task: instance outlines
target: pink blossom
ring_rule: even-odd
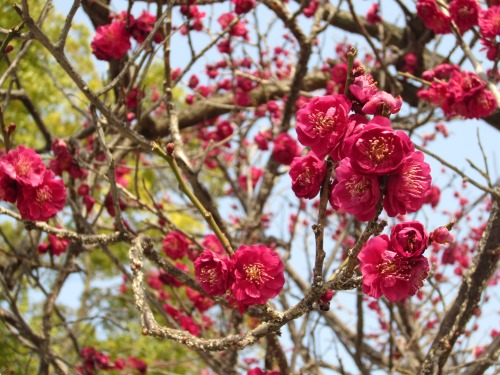
[[[333,207],[338,210],[340,208],[353,215],[360,221],[368,221],[374,218],[376,213],[376,206],[380,197],[380,189],[377,177],[356,173],[351,166],[349,158],[344,158],[336,169],[336,183],[333,188],[330,197],[330,202]]]
[[[152,31],[157,18],[152,14],[144,10],[139,17],[132,22],[130,32],[132,37],[139,43],[143,43],[147,37]],[[158,29],[153,38],[154,43],[161,43],[163,39],[162,33]]]
[[[398,113],[401,108],[402,104],[402,99],[399,95],[396,99],[390,94],[384,91],[381,91],[374,94],[363,107],[362,110],[365,114],[382,115],[386,116],[390,114],[394,114]]]
[[[319,1],[317,0],[311,0],[306,8],[304,8],[303,13],[305,17],[309,18],[313,17],[319,5]]]
[[[208,234],[206,235],[205,235],[203,240],[201,244],[206,249],[208,249],[215,253],[219,255],[224,255],[225,253],[223,246],[217,236],[213,234]]]
[[[421,208],[425,200],[426,195],[431,186],[430,166],[424,160],[424,155],[420,152],[414,152],[404,160],[404,163],[401,168],[397,173],[390,175],[388,180],[383,204],[387,214],[391,217],[417,211]]]
[[[381,22],[383,20],[382,19],[379,12],[380,11],[378,3],[373,3],[368,10],[366,15],[366,19],[368,23],[374,25]]]
[[[324,176],[326,172],[326,165],[314,152],[310,152],[305,156],[301,157],[297,157],[292,161],[289,173],[292,181],[292,189],[297,197],[300,198],[312,199],[319,193]]]
[[[376,84],[372,75],[370,74],[364,74],[355,78],[354,81],[349,87],[349,92],[362,104],[367,103],[378,91]]]
[[[351,107],[351,103],[344,95],[336,94],[334,95],[313,98],[306,106],[301,108],[297,113],[297,124],[296,129],[299,142],[305,146],[310,146],[313,151],[321,158],[338,145],[340,139],[346,131],[348,117]]]
[[[16,203],[17,197],[19,187],[16,181],[12,179],[5,173],[0,166],[0,199],[12,203]]]
[[[15,150],[11,150],[0,158],[0,167],[6,176],[15,181],[22,186],[36,187],[40,185],[44,179],[46,167],[41,158],[33,149],[20,145]]]
[[[63,181],[55,179],[54,173],[50,170],[46,170],[44,176],[42,183],[38,187],[26,186],[21,186],[20,192],[18,193],[17,206],[21,215],[25,220],[40,221],[46,221],[56,215],[63,208],[66,201],[66,190]]]
[[[440,244],[447,244],[452,243],[454,239],[453,235],[449,232],[448,228],[444,226],[441,226],[433,231],[430,235],[430,240]]]
[[[110,24],[98,27],[95,35],[91,43],[92,50],[97,59],[108,61],[115,59],[121,59],[128,51],[131,47],[130,39],[130,35],[126,27],[126,21],[115,21]]]
[[[194,263],[195,276],[203,289],[206,293],[212,296],[216,296],[223,295],[229,287],[231,280],[231,268],[232,270],[231,262],[227,256],[228,255],[220,255],[208,249],[205,249],[202,254],[200,254]]]
[[[425,195],[424,199],[424,203],[429,204],[431,204],[431,207],[434,208],[439,204],[441,192],[439,187],[435,185],[432,185]]]
[[[481,10],[479,14],[478,21],[480,30],[484,37],[493,39],[500,35],[500,6],[493,6],[490,8]]]
[[[383,294],[390,302],[397,302],[414,295],[423,285],[423,280],[427,277],[429,270],[428,260],[422,256],[407,258],[400,255],[390,249],[389,237],[384,234],[372,238],[367,242],[358,255],[360,263],[360,270],[363,276],[362,285],[363,292],[368,295],[375,298],[380,298]]]
[[[268,131],[261,131],[254,137],[254,141],[259,149],[264,151],[269,149],[268,143],[271,138],[271,133]]]
[[[248,41],[248,31],[245,25],[242,20],[238,20],[235,25],[234,24],[228,33],[232,36],[238,36],[242,37]],[[230,25],[236,17],[234,13],[229,12],[221,15],[217,20],[223,30],[229,27]]]
[[[277,296],[281,291],[284,285],[284,266],[278,254],[274,251],[264,245],[241,245],[234,254],[231,260],[233,265],[232,269],[234,277],[230,287],[231,292],[237,306],[243,311],[249,306],[259,304],[265,304],[269,299]]]
[[[408,258],[413,257],[417,257],[423,254],[424,250],[428,247],[429,237],[422,223],[418,221],[408,221],[394,225],[391,231],[390,241],[391,249],[396,252],[401,256]]]
[[[480,49],[482,51],[486,50],[486,55],[487,59],[491,61],[495,61],[497,59],[499,52],[499,43],[493,40],[486,39],[480,38],[480,43],[485,47]]]
[[[237,15],[239,15],[247,13],[255,7],[256,3],[252,0],[231,0],[231,1],[235,6],[235,10],[234,10]]]
[[[145,97],[145,93],[141,90],[138,88],[133,88],[127,95],[125,100],[125,104],[127,108],[132,110],[137,108],[139,106],[139,102]]]
[[[248,371],[246,375],[277,375],[281,374],[277,371],[272,371],[262,370],[261,368],[257,367]]]
[[[382,175],[396,172],[402,165],[407,155],[414,151],[414,147],[408,135],[402,131],[395,131],[389,128],[379,126],[372,123],[368,123],[359,134],[350,137],[346,140],[347,156],[350,157],[353,169],[360,173],[365,174]]]
[[[440,10],[435,0],[417,0],[417,14],[423,21],[426,27],[430,29],[437,34],[446,34],[451,32],[451,18]]]
[[[295,157],[300,156],[301,149],[296,140],[287,133],[281,133],[273,140],[274,148],[273,146],[272,156],[275,160],[282,164],[286,165],[290,165]]]
[[[264,172],[259,168],[251,166],[250,171],[250,184],[252,188],[255,188],[258,182],[262,176]],[[242,190],[247,191],[248,187],[247,182],[248,184],[247,176],[245,175],[240,175],[238,179],[238,181],[239,185]]]
[[[188,251],[189,243],[185,236],[181,232],[175,231],[170,231],[162,241],[162,248],[166,255],[172,259],[179,259],[185,256]]]
[[[196,310],[203,313],[204,312],[211,308],[215,303],[214,301],[205,295],[195,290],[188,287],[186,287],[186,294],[188,298],[193,304]]]
[[[58,238],[57,236],[50,234],[49,233],[48,238],[50,246],[50,251],[52,255],[58,256],[66,252],[70,241],[67,239],[62,238]]]
[[[474,26],[478,24],[478,15],[481,9],[477,1],[478,0],[453,0],[449,5],[449,10],[450,16],[457,26],[461,34],[462,34]]]

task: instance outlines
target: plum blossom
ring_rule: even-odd
[[[126,27],[126,23],[123,19],[119,21],[115,21],[107,25],[101,26],[98,27],[91,43],[92,50],[97,59],[102,60],[109,61],[113,59],[121,59],[131,47],[130,34]]]
[[[373,95],[363,107],[362,109],[365,114],[382,115],[394,114],[398,113],[401,108],[402,104],[402,99],[399,95],[396,99],[390,94],[384,91],[380,91]]]
[[[45,170],[44,178],[41,184],[35,187],[27,185],[22,185],[17,198],[17,206],[21,215],[25,220],[40,221],[46,221],[56,215],[64,207],[66,200],[66,190],[63,181],[55,179],[54,173],[50,170]]]
[[[478,24],[478,15],[481,9],[479,3],[475,0],[453,0],[449,5],[449,10],[450,16],[457,26],[461,34],[472,28],[474,26]]]
[[[314,152],[310,152],[305,156],[301,157],[297,157],[292,161],[289,173],[292,181],[292,189],[297,197],[300,198],[312,199],[319,193],[324,176],[326,172],[326,165]]]
[[[378,126],[375,124],[367,124],[359,134],[351,136],[345,141],[348,149],[347,156],[350,157],[353,169],[362,174],[385,175],[397,171],[403,163],[407,155],[413,151],[414,147],[408,135],[402,131],[395,131],[389,128]]]
[[[313,98],[308,104],[300,109],[297,113],[297,124],[296,129],[299,142],[305,146],[310,146],[313,151],[320,157],[324,156],[336,146],[346,130],[348,117],[351,107],[351,103],[344,95],[337,94],[333,95]]]
[[[284,165],[290,165],[295,157],[299,156],[301,149],[296,140],[287,133],[281,133],[273,140],[274,147],[272,152],[272,156],[275,160]]]
[[[217,254],[207,248],[202,252],[194,262],[195,277],[203,289],[206,293],[212,296],[216,296],[223,295],[229,287],[231,279],[231,272],[230,272],[232,264],[227,255],[223,255]]]
[[[383,294],[390,302],[397,302],[414,295],[423,285],[423,280],[427,277],[429,270],[429,265],[427,259],[421,256],[407,258],[391,250],[389,237],[384,234],[372,238],[367,242],[358,255],[360,263],[360,270],[363,276],[362,283],[362,288],[364,293],[375,298],[380,298]]]
[[[277,296],[281,291],[284,285],[284,266],[278,254],[274,251],[264,245],[241,245],[231,258],[233,278],[230,287],[231,294],[229,298],[242,312],[249,306],[259,304],[265,304],[269,299]]]
[[[46,167],[41,158],[33,149],[25,147],[21,145],[14,150],[11,150],[0,158],[0,168],[7,177],[21,185],[35,187],[40,185],[44,179]]]
[[[336,169],[336,183],[333,188],[330,197],[330,203],[336,209],[340,208],[353,215],[360,221],[368,221],[374,218],[376,214],[376,206],[380,198],[380,189],[377,176],[362,175],[353,170],[349,158],[344,158]]]
[[[423,21],[426,27],[430,29],[437,34],[446,34],[451,32],[451,17],[442,12],[437,3],[436,0],[418,0],[416,6],[417,10],[417,14]]]
[[[431,183],[432,179],[430,173],[430,167],[424,160],[424,155],[420,152],[414,152],[405,159],[401,169],[394,174],[390,175],[387,182],[386,191],[383,204],[387,214],[391,217],[417,211],[421,208],[426,199],[426,195],[431,187]]]
[[[407,222],[399,223],[394,226],[391,231],[390,242],[392,250],[396,252],[400,255],[407,258],[421,256],[429,244],[429,236],[427,233],[423,224],[417,221],[409,221]]]
[[[175,231],[170,231],[162,241],[162,248],[166,255],[172,259],[179,259],[185,256],[188,251],[189,243],[185,236],[181,232]]]

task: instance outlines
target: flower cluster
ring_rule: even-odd
[[[271,249],[263,245],[241,245],[230,259],[227,255],[217,254],[207,248],[197,259],[194,264],[196,278],[206,293],[212,296],[226,295],[227,300],[241,311],[252,305],[263,304],[280,293],[284,284],[284,266],[278,254]]]
[[[54,216],[64,207],[66,200],[66,190],[63,181],[55,178],[54,174],[51,170],[47,169],[40,156],[32,149],[20,145],[15,150],[11,150],[0,158],[0,199],[12,203],[16,203],[20,213],[23,219],[35,221],[46,221]]]
[[[143,43],[147,37],[151,32],[156,21],[156,17],[144,10],[141,15],[137,18],[124,12],[114,17],[114,21],[109,24],[98,27],[91,43],[92,50],[97,59],[108,61],[115,59],[120,59],[131,49],[131,37],[139,43]],[[160,31],[157,31],[153,37],[154,42],[159,43],[164,39]]]
[[[425,197],[431,186],[430,168],[421,152],[416,152],[410,139],[405,132],[393,130],[388,115],[398,113],[402,104],[401,96],[396,98],[386,92],[378,90],[372,76],[368,74],[358,74],[349,88],[350,96],[336,94],[314,98],[297,112],[297,123],[296,128],[299,142],[310,147],[311,152],[305,156],[293,160],[289,174],[292,180],[292,188],[297,197],[310,199],[316,196],[325,177],[326,168],[321,158],[328,154],[337,164],[335,171],[336,177],[333,184],[330,196],[330,202],[333,208],[354,215],[359,221],[369,221],[376,216],[378,202],[383,199],[383,206],[390,217],[417,211],[424,203]],[[374,115],[370,120],[366,115]]]
[[[423,225],[417,221],[411,221],[394,225],[390,237],[384,234],[372,238],[367,242],[358,255],[360,263],[360,269],[363,277],[362,288],[364,293],[375,298],[380,298],[383,294],[390,302],[396,302],[413,295],[423,286],[423,280],[427,277],[429,270],[428,260],[422,255],[429,243],[429,237]]]
[[[103,371],[114,371],[127,370],[127,373],[134,370],[134,374],[147,374],[147,364],[142,360],[134,357],[122,358],[118,358],[113,361],[110,360],[109,356],[99,351],[92,347],[84,347],[81,351],[80,356],[82,360],[83,364],[75,369],[77,373],[83,375],[92,375],[101,373]]]
[[[459,66],[448,64],[441,64],[430,70],[423,73],[422,77],[431,83],[430,87],[419,91],[417,96],[435,105],[441,107],[447,118],[459,115],[465,118],[482,118],[491,115],[497,108],[497,103],[493,93],[486,88],[486,83],[482,80],[475,73],[466,71],[460,71]]]

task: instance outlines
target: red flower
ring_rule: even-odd
[[[131,110],[135,109],[139,106],[139,102],[145,97],[145,93],[141,90],[138,88],[133,88],[128,94],[125,100],[126,107]]]
[[[241,245],[234,254],[231,260],[233,264],[232,268],[234,277],[230,287],[231,293],[238,308],[243,311],[249,306],[259,304],[265,304],[269,299],[278,295],[281,291],[285,282],[284,277],[284,266],[278,254],[271,249],[263,245]]]
[[[313,151],[321,158],[336,147],[340,139],[346,131],[348,116],[351,109],[351,103],[344,95],[336,94],[334,95],[313,98],[306,106],[301,108],[297,113],[297,124],[296,129],[299,142],[305,146],[310,146]]]
[[[204,236],[204,238],[201,244],[206,249],[210,250],[215,253],[219,255],[224,255],[225,253],[223,246],[215,234],[209,234]]]
[[[216,303],[211,299],[205,295],[199,292],[188,287],[186,287],[186,294],[188,298],[193,304],[196,310],[197,310],[202,313],[206,311]]]
[[[231,272],[230,273],[231,266],[231,262],[226,255],[219,255],[208,249],[205,249],[203,253],[198,256],[194,263],[195,276],[203,289],[206,293],[212,296],[216,296],[223,295],[229,287]]]
[[[249,181],[252,188],[255,188],[259,180],[263,175],[264,172],[259,168],[255,167],[251,167],[250,170],[250,176]],[[238,179],[238,182],[241,189],[245,191],[248,191],[248,184],[247,186],[248,180],[247,175],[240,175]]]
[[[363,107],[362,110],[365,114],[381,115],[385,115],[398,113],[402,105],[402,99],[399,95],[396,99],[390,94],[384,91],[380,91],[373,95]]]
[[[151,32],[156,21],[156,17],[152,14],[144,10],[138,18],[131,22],[131,34],[134,39],[139,43],[143,43],[147,37]],[[163,39],[162,32],[158,30],[153,37],[153,41],[156,43],[161,43]]]
[[[41,158],[33,149],[20,145],[15,150],[11,150],[0,158],[0,169],[2,169],[5,175],[22,186],[36,187],[40,185],[44,179],[46,167]]]
[[[426,195],[431,186],[430,166],[424,160],[424,155],[420,152],[414,152],[404,160],[404,163],[398,172],[390,176],[387,182],[386,193],[384,199],[384,208],[390,217],[396,217],[398,214],[403,215],[409,212],[416,212],[421,208],[426,198]]]
[[[407,258],[402,256],[395,252],[390,250],[389,237],[385,234],[370,239],[362,249],[358,255],[360,262],[360,270],[363,276],[362,287],[364,293],[375,298],[380,298],[383,294],[390,302],[397,302],[414,295],[423,285],[423,280],[427,277],[429,270],[428,260],[422,256]]]
[[[417,0],[417,14],[423,21],[426,27],[432,30],[437,34],[446,34],[451,32],[450,23],[451,25],[451,18],[440,10],[435,0]]]
[[[292,161],[289,173],[292,181],[292,189],[297,197],[300,198],[312,199],[319,193],[324,176],[326,172],[326,166],[324,162],[318,158],[314,152],[310,152],[305,156],[301,157],[297,157]]]
[[[478,21],[480,30],[484,37],[494,39],[495,37],[500,35],[500,6],[492,6],[492,8],[480,10]]]
[[[439,187],[435,185],[432,185],[425,195],[424,199],[424,203],[429,204],[431,204],[432,209],[433,208],[437,207],[439,203],[441,192]]]
[[[346,141],[346,146],[348,147],[347,156],[350,157],[353,169],[360,173],[365,174],[383,175],[397,171],[402,165],[406,156],[415,149],[408,135],[402,131],[395,131],[389,128],[383,127],[369,123],[359,134],[349,137]]]
[[[3,170],[0,166],[0,199],[11,203],[15,203],[17,199],[18,189],[19,188],[17,182],[9,177]]]
[[[370,6],[370,7],[367,12],[366,17],[368,23],[374,25],[381,22],[383,20],[382,19],[379,12],[379,3],[375,3]]]
[[[64,184],[61,180],[56,180],[53,172],[46,169],[43,181],[38,187],[22,186],[18,195],[17,206],[23,219],[35,221],[46,221],[56,215],[63,208],[66,201],[66,190]]]
[[[349,158],[344,158],[336,169],[336,182],[330,196],[330,204],[337,210],[340,208],[353,215],[360,221],[368,221],[374,218],[376,211],[376,206],[380,196],[380,189],[377,176],[372,176],[362,175],[355,172],[351,166]]]
[[[172,259],[179,259],[183,257],[187,254],[189,245],[188,241],[185,236],[181,233],[177,231],[170,231],[162,241],[162,248],[166,255]]]
[[[97,59],[108,61],[115,59],[121,59],[131,47],[130,39],[130,35],[126,27],[126,21],[116,21],[106,25],[98,27],[95,35],[91,43],[92,50]]]
[[[52,255],[58,256],[66,252],[70,241],[67,239],[61,238],[61,239],[55,236],[56,235],[49,234],[48,237],[49,242],[50,246],[50,251]]]
[[[235,6],[235,14],[240,15],[248,12],[254,8],[256,4],[253,0],[232,0],[232,2]]]
[[[430,239],[435,242],[441,244],[448,244],[452,242],[453,242],[454,238],[453,236],[445,226],[441,226],[433,231],[430,235]]]
[[[449,12],[452,19],[456,24],[461,34],[472,28],[474,26],[478,24],[478,15],[481,9],[477,1],[478,0],[453,0],[449,5]]]
[[[277,161],[282,164],[286,165],[290,165],[295,157],[300,155],[301,149],[296,140],[287,133],[281,133],[275,138],[273,142],[274,146],[272,153],[272,157]]]
[[[422,223],[415,221],[410,221],[397,224],[392,228],[390,239],[391,249],[400,255],[407,258],[420,256],[428,246],[429,241],[429,237]]]
[[[352,95],[362,104],[367,103],[378,91],[376,84],[372,75],[370,74],[364,74],[355,78],[353,83],[349,86],[349,90]]]
[[[248,31],[244,23],[240,19],[235,25],[234,24],[229,32],[230,36],[238,36],[242,37],[248,41]],[[232,23],[236,16],[233,13],[229,12],[221,15],[217,20],[223,30],[227,28]]]

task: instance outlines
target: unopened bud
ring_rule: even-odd
[[[11,52],[12,50],[13,52],[14,47],[11,45],[7,45],[4,49],[3,54],[5,54],[5,55]]]
[[[175,146],[173,143],[168,143],[166,146],[166,151],[168,155],[172,156],[174,152]]]
[[[13,134],[16,129],[16,124],[12,122],[13,123],[10,123],[8,127],[7,132],[9,135]]]
[[[442,244],[447,244],[452,243],[454,239],[453,235],[449,232],[448,228],[444,226],[443,226],[434,230],[430,235],[430,240],[437,243]]]

